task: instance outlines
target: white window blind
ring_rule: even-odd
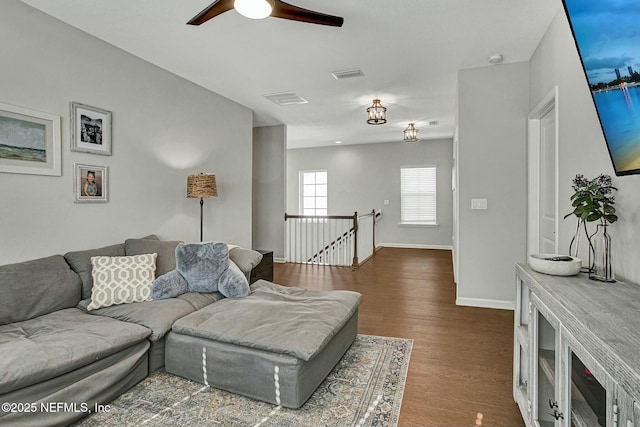
[[[327,214],[328,197],[327,178],[327,170],[319,171],[301,171],[301,206],[303,215],[326,216]]]
[[[401,223],[412,224],[436,224],[436,213],[437,209],[436,190],[436,166],[428,167],[413,167],[401,168]]]

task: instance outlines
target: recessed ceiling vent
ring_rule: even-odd
[[[335,71],[331,73],[333,77],[337,80],[349,78],[359,77],[363,77],[364,75],[361,69],[351,69],[349,70]]]
[[[293,92],[283,92],[281,93],[277,93],[268,95],[264,95],[265,98],[273,102],[278,105],[282,106],[295,105],[299,105],[308,103],[308,101]]]
[[[437,120],[431,120],[433,121],[429,121],[428,124],[430,126],[435,126],[439,124],[439,121]]]

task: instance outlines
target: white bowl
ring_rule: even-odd
[[[582,261],[580,258],[570,257],[560,254],[533,254],[529,256],[529,264],[533,270],[546,274],[561,276],[572,276],[577,274],[580,272],[582,265]]]

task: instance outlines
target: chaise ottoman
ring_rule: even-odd
[[[186,316],[175,322],[166,340],[165,367],[167,372],[238,394],[291,408],[298,408],[304,404],[352,344],[357,334],[358,310],[361,294],[349,291],[313,291],[281,286],[260,279],[251,286],[251,293],[248,297],[223,299]]]

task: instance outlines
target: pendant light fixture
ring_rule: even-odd
[[[386,118],[386,114],[387,108],[381,105],[380,99],[374,99],[372,104],[367,110],[368,116],[367,123],[369,124],[376,125],[383,124],[387,122]]]
[[[409,123],[408,127],[404,130],[404,142],[417,142],[418,140],[417,134],[419,130],[415,128],[415,124],[413,123]]]

